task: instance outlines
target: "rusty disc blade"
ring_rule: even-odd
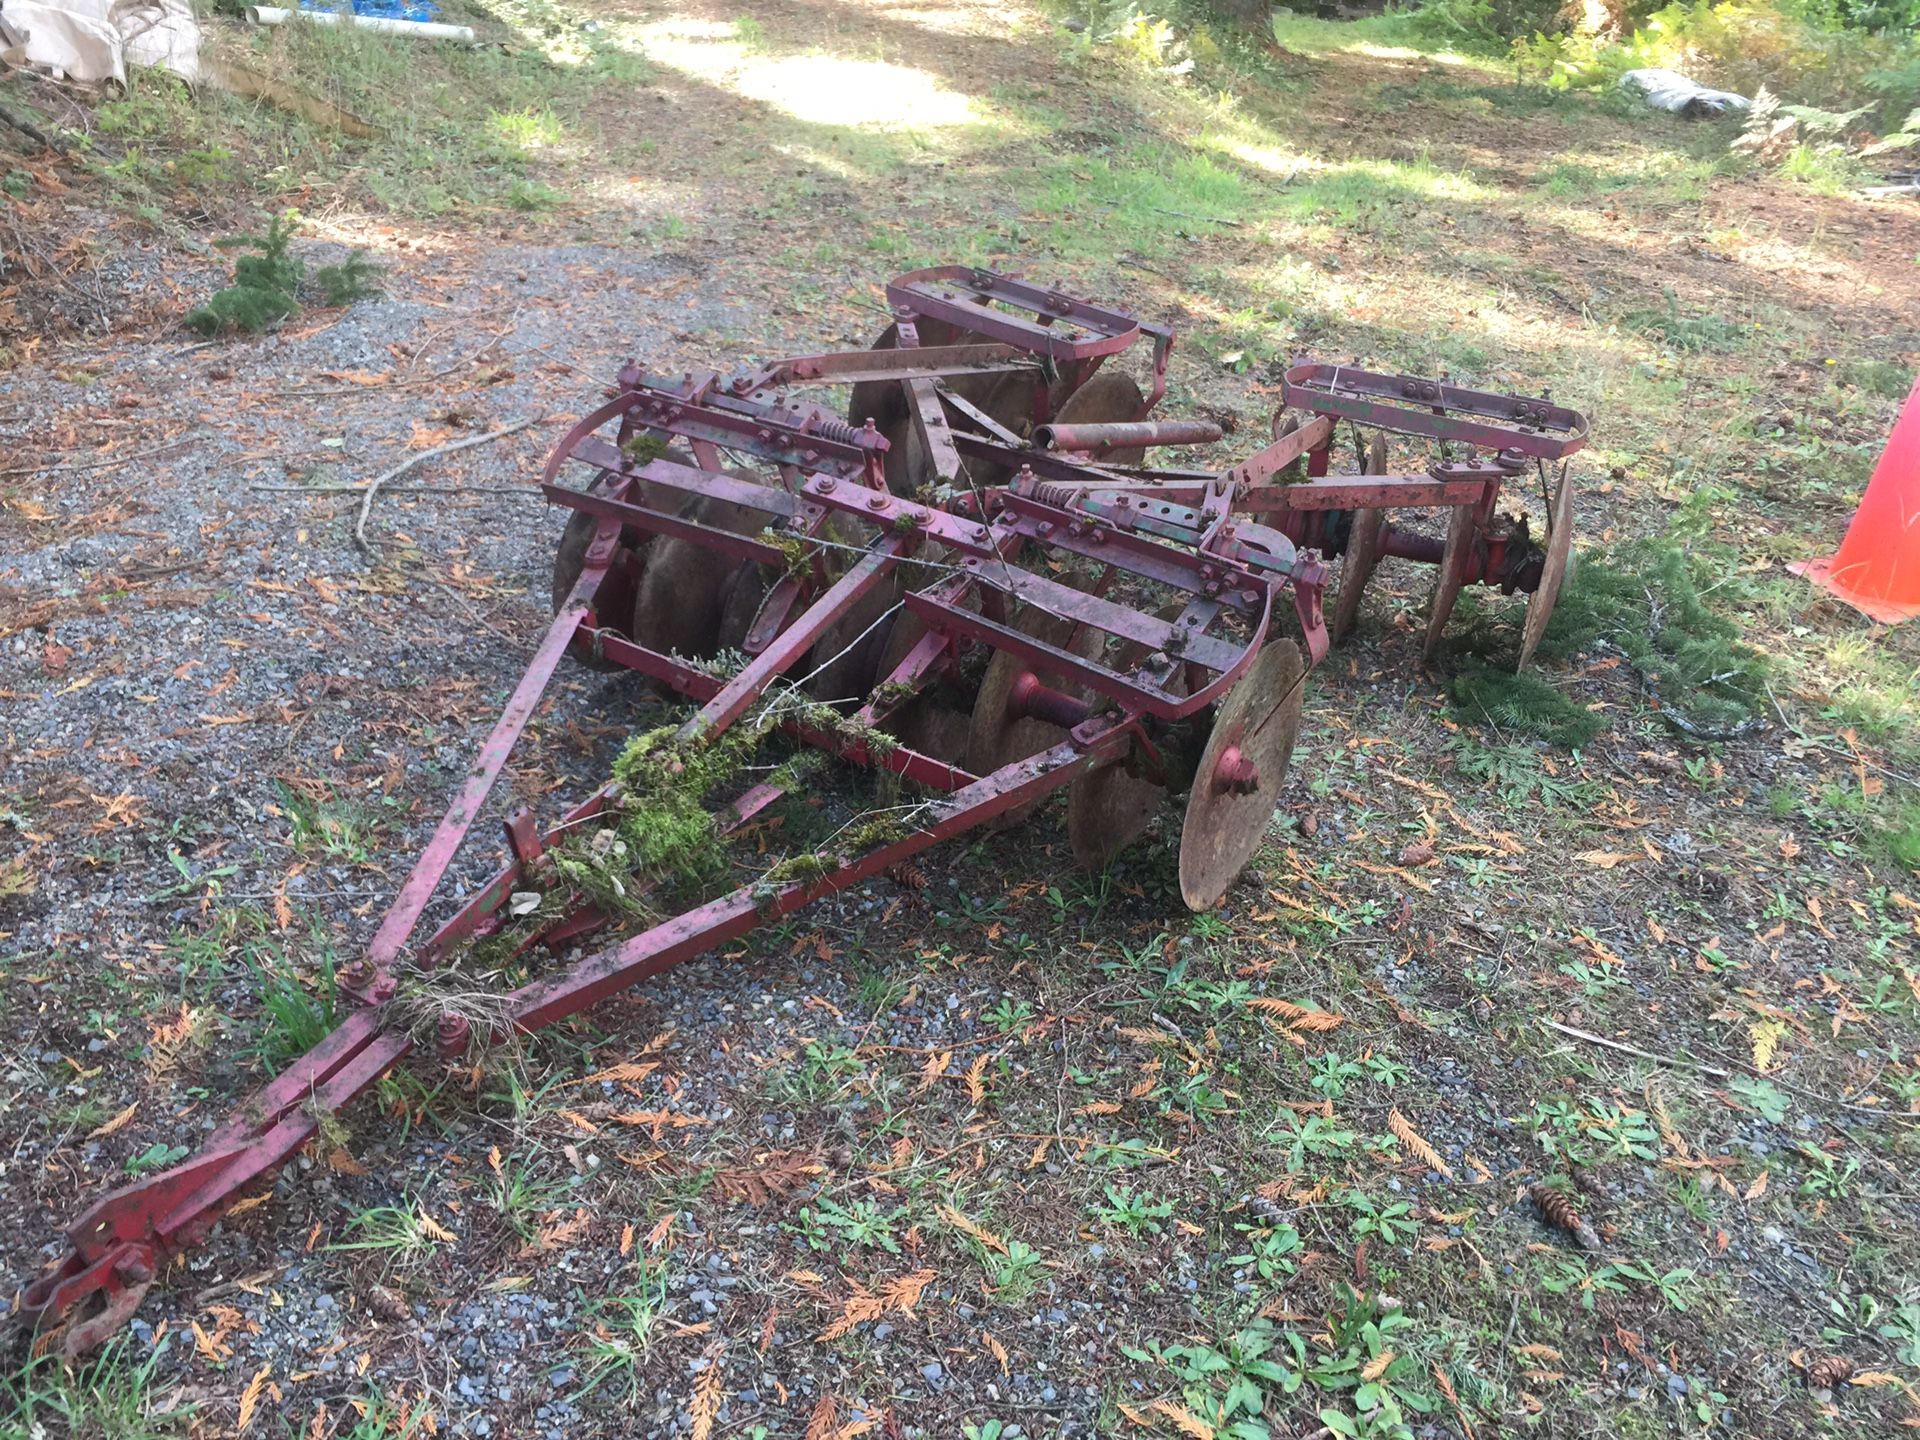
[[[1180,845],[1180,880],[1183,899],[1196,912],[1216,906],[1258,849],[1275,812],[1300,724],[1304,670],[1299,646],[1291,640],[1269,639],[1246,673],[1221,702],[1189,796]],[[1257,784],[1244,794],[1218,782],[1222,756],[1237,747],[1240,757],[1257,770]]]
[[[599,523],[598,517],[576,510],[570,517],[556,551],[551,591],[551,611],[556,614],[576,583]],[[650,548],[652,537],[641,534],[623,536],[622,547],[634,558],[632,563],[622,564],[623,557],[617,557],[602,585],[600,609],[604,617],[625,615],[631,602],[617,587],[635,585]],[[695,463],[691,454],[682,447],[669,447],[663,457],[675,463],[690,466]],[[642,504],[652,504],[654,500],[643,494],[640,498]],[[598,492],[602,487],[597,484],[591,488]]]
[[[1475,530],[1475,507],[1459,506],[1451,510],[1445,546],[1436,576],[1422,649],[1423,659],[1431,661],[1437,652],[1443,632],[1464,583],[1464,572]]]
[[[863,699],[877,681],[888,627],[880,622],[899,601],[903,587],[898,572],[882,578],[822,633],[809,655],[806,690],[814,699],[830,704]]]
[[[651,550],[653,536],[625,534],[611,564],[596,593],[595,610],[602,624],[618,625],[630,619]],[[551,612],[556,614],[574,588],[600,523],[597,517],[577,510],[570,516],[556,550],[551,585]],[[611,670],[622,668],[611,661],[586,656],[581,661],[592,670]],[[693,465],[693,458],[685,449],[674,447],[667,450],[665,457],[677,463]]]
[[[1570,474],[1563,468],[1550,513],[1545,559],[1539,585],[1529,600],[1526,611],[1521,649],[1516,669],[1524,669],[1532,658],[1542,638],[1567,575],[1573,531],[1573,489]]]
[[[598,518],[577,510],[569,519],[556,551],[552,585],[552,613],[556,615],[576,584],[598,527]],[[628,614],[632,605],[633,583],[628,575],[629,553],[622,545],[601,582],[595,596],[595,613],[601,621]],[[583,651],[573,651],[574,658],[590,670],[609,671],[621,668],[614,662]]]
[[[648,562],[636,588],[630,632],[635,642],[658,652],[696,659],[711,658],[720,649],[720,637],[739,568],[694,542],[672,537],[656,537],[649,547]],[[710,497],[698,497],[678,513],[688,520],[740,534],[752,534],[764,525],[764,513]],[[764,477],[743,468],[725,472],[737,478],[765,484]]]
[[[728,584],[717,637],[717,652],[723,652],[742,648],[770,588],[773,575],[772,567],[764,567],[747,560],[736,567]]]
[[[1102,872],[1116,856],[1143,832],[1167,795],[1165,786],[1145,776],[1130,772],[1124,759],[1084,772],[1069,787],[1067,816],[1069,840],[1077,863],[1091,872]],[[1113,667],[1124,672],[1138,665],[1147,653],[1145,646],[1133,641],[1123,648]],[[1184,666],[1164,687],[1170,694],[1189,694]],[[1158,613],[1161,620],[1176,619],[1185,606],[1177,602]]]
[[[901,386],[894,380],[867,380],[858,382],[850,387],[847,413],[849,422],[858,428],[870,417],[883,432],[906,414],[907,402]],[[898,344],[897,325],[889,324],[868,348],[873,351],[894,350]]]
[[[1041,720],[1012,713],[1011,702],[1016,688],[1029,670],[1027,662],[1007,651],[997,652],[983,675],[970,720],[966,768],[983,777],[1058,744],[1065,732]],[[1088,657],[1104,642],[1102,632],[1084,628],[1076,638],[1072,620],[1028,607],[1015,620],[1016,629],[1043,643]],[[1044,799],[1044,795],[1014,808],[988,824],[991,829],[1006,828],[1030,816]],[[1070,694],[1083,693],[1060,676],[1041,669],[1034,672],[1043,684]]]
[[[1339,588],[1336,594],[1331,637],[1336,644],[1349,636],[1356,622],[1359,604],[1379,558],[1379,535],[1382,517],[1378,508],[1360,507],[1352,512],[1347,543],[1343,554]],[[1385,474],[1387,454],[1384,434],[1375,434],[1370,446],[1364,474]]]
[[[864,380],[850,386],[847,411],[849,422],[858,427],[871,417],[882,432],[909,414],[910,406],[904,387],[898,380]],[[985,337],[969,332],[956,332],[941,321],[921,317],[916,323],[920,344],[924,347],[983,342]],[[898,326],[890,323],[868,348],[874,352],[898,349]],[[997,376],[989,374],[983,377],[964,377],[965,381],[976,384],[982,379],[992,382]]]
[[[937,681],[894,712],[886,727],[908,748],[958,767],[965,767],[971,722],[969,712],[944,703],[937,692],[944,687]],[[876,671],[877,679],[890,675],[928,631],[920,618],[903,610],[896,615],[888,631]]]

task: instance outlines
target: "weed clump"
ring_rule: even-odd
[[[1490,722],[1499,731],[1528,735],[1570,749],[1581,749],[1606,727],[1605,718],[1568,698],[1563,692],[1531,670],[1515,672],[1475,662],[1455,674],[1448,684],[1449,699],[1465,716]]]
[[[1736,623],[1707,606],[1697,582],[1698,569],[1711,561],[1667,541],[1646,541],[1624,547],[1615,559],[1584,559],[1562,591],[1540,647],[1542,654],[1559,659],[1596,644],[1618,653],[1630,664],[1669,725],[1694,739],[1729,739],[1764,727],[1765,665],[1759,653],[1740,642]]]
[[[1740,642],[1737,623],[1708,607],[1698,580],[1713,558],[1664,539],[1630,543],[1606,558],[1583,556],[1561,591],[1537,652],[1546,660],[1564,660],[1591,649],[1603,649],[1627,664],[1662,720],[1679,733],[1701,741],[1738,739],[1764,728],[1765,667],[1762,655]],[[1464,718],[1571,748],[1583,747],[1607,726],[1601,714],[1585,709],[1537,674],[1514,674],[1471,657],[1448,685],[1449,696]],[[1451,645],[1475,655],[1496,647],[1489,623],[1462,626]]]
[[[253,252],[235,260],[233,284],[220,290],[186,316],[186,325],[208,337],[239,331],[256,335],[300,312],[302,290],[330,308],[378,295],[380,270],[363,252],[355,251],[341,264],[320,267],[308,275],[304,263],[288,248],[298,222],[297,212],[290,210],[273,218],[265,235],[245,235],[216,242],[224,248],[250,247]]]

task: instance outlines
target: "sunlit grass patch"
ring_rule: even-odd
[[[564,126],[548,104],[536,106],[532,105],[509,111],[495,111],[488,116],[488,127],[496,140],[506,147],[523,153],[560,144],[565,136]]]
[[[777,51],[763,23],[672,19],[640,27],[639,35],[649,58],[688,77],[712,84],[745,100],[765,105],[789,118],[814,125],[934,130],[980,124],[987,118],[971,97],[948,88],[935,73],[915,66],[884,61],[855,59],[822,51],[799,53]]]
[[[1393,11],[1349,21],[1327,21],[1283,9],[1274,12],[1270,24],[1274,40],[1285,49],[1315,56],[1342,54],[1392,61],[1419,61],[1447,66],[1462,73],[1483,72],[1489,75],[1505,75],[1508,67],[1490,56],[1475,54],[1422,32],[1410,22],[1408,12]]]
[[[1476,182],[1467,171],[1441,169],[1425,157],[1414,160],[1362,159],[1328,165],[1286,192],[1280,208],[1294,216],[1351,223],[1364,218],[1391,226],[1392,216],[1408,204],[1483,203],[1495,200],[1498,193]]]
[[[1053,158],[1043,166],[1033,189],[1021,191],[1021,200],[1049,247],[1065,255],[1112,254],[1116,242],[1147,254],[1162,252],[1182,232],[1222,220],[1238,223],[1252,208],[1248,182],[1204,155],[1188,153],[1175,146],[1134,147],[1121,158],[1095,154]]]

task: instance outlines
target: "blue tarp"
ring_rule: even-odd
[[[439,14],[439,7],[431,0],[351,0],[351,14],[389,19],[426,22],[435,20]],[[309,10],[339,10],[339,5],[318,0],[300,0],[301,8]]]

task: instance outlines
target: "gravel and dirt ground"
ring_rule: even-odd
[[[1216,914],[1187,915],[1175,884],[1176,809],[1102,877],[1074,871],[1058,803],[1016,830],[943,849],[477,1067],[412,1062],[163,1278],[103,1361],[68,1371],[13,1333],[0,1435],[741,1436],[1868,1435],[1920,1425],[1920,1198],[1913,1186],[1920,1022],[1920,650],[1912,633],[1871,626],[1785,573],[1784,561],[1832,550],[1914,371],[1920,209],[1762,175],[1725,160],[1726,134],[1531,85],[1370,22],[1282,26],[1280,44],[1217,39],[1187,77],[1161,42],[1091,45],[1022,5],[780,0],[743,14],[700,2],[501,12],[524,57],[477,192],[341,146],[282,156],[310,264],[365,246],[386,269],[383,298],[302,313],[268,336],[205,343],[178,323],[228,272],[215,240],[268,200],[227,183],[158,225],[129,203],[128,135],[154,157],[222,122],[146,108],[99,135],[107,169],[20,161],[36,188],[12,212],[11,368],[0,376],[0,1164],[0,1272],[22,1285],[60,1256],[59,1227],[111,1186],[174,1161],[335,1018],[332,973],[363,946],[543,630],[558,516],[531,489],[544,451],[631,355],[662,371],[866,341],[887,275],[941,259],[994,262],[1181,327],[1168,413],[1219,416],[1236,454],[1265,434],[1280,370],[1297,353],[1536,389],[1592,414],[1596,444],[1578,463],[1582,560],[1664,543],[1747,648],[1767,728],[1724,743],[1688,738],[1605,638],[1572,646],[1543,673],[1601,733],[1573,751],[1531,733],[1532,714],[1449,702],[1480,646],[1511,644],[1514,608],[1481,604],[1437,670],[1417,663],[1425,586],[1413,566],[1383,564],[1359,635],[1320,669],[1272,841]],[[669,711],[633,680],[565,668],[494,802],[555,813]],[[414,451],[536,416],[524,432],[428,462],[381,494],[358,549],[355,488]],[[496,863],[484,824],[446,887],[455,899]],[[263,173],[261,117],[245,117],[231,150]]]

